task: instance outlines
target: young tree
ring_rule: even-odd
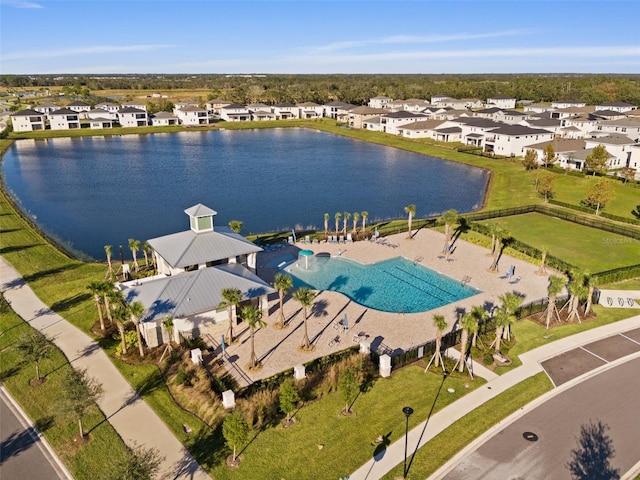
[[[546,258],[548,253],[548,249],[544,244],[541,248],[541,261],[540,266],[537,273],[539,275],[546,275]]]
[[[500,353],[501,344],[501,340],[505,330],[508,326],[515,322],[515,315],[509,314],[504,307],[499,307],[496,311],[495,317],[496,327],[496,333],[495,339],[493,343],[495,352]]]
[[[587,272],[585,272],[584,286],[587,289],[586,302],[584,310],[584,316],[588,315],[591,311],[592,307],[593,294],[595,289],[598,284],[598,277],[591,275]]]
[[[135,326],[140,357],[143,358],[144,356],[144,348],[142,339],[141,328],[141,317],[145,309],[144,305],[140,301],[136,301],[128,304],[128,311],[130,315],[131,320]]]
[[[142,245],[142,251],[144,256],[145,262],[145,268],[148,269],[149,267],[149,258],[152,253],[152,249],[148,242],[144,241]]]
[[[288,422],[291,418],[291,415],[297,408],[300,397],[294,381],[293,379],[287,378],[282,384],[280,388],[279,402],[281,411],[286,414],[286,419]]]
[[[360,213],[358,212],[354,212],[353,215],[353,226],[352,233],[355,235],[357,232],[357,225],[360,217]]]
[[[538,168],[537,154],[535,150],[529,149],[526,153],[522,161],[524,167],[527,171]]]
[[[293,286],[293,282],[292,277],[286,274],[282,273],[277,273],[274,280],[273,287],[278,291],[279,299],[279,319],[280,317],[279,326],[280,328],[284,328],[285,324],[284,307],[284,297],[287,293]]]
[[[345,403],[345,408],[343,409],[343,413],[347,414],[351,413],[351,404],[359,389],[359,385],[357,381],[357,377],[353,368],[347,368],[341,372],[339,379],[339,390],[341,393],[342,398]]]
[[[553,197],[554,193],[554,187],[555,175],[552,173],[545,173],[540,179],[537,186],[537,193],[544,197],[545,204],[548,202],[548,198]]]
[[[240,289],[234,288],[224,288],[221,293],[224,300],[220,305],[227,308],[227,310],[229,323],[227,335],[229,343],[234,343],[233,326],[233,312],[235,307],[236,309],[242,299],[242,293]]]
[[[346,235],[348,222],[349,221],[351,217],[351,213],[349,212],[344,212],[343,215],[343,234]]]
[[[633,179],[635,178],[636,170],[632,168],[628,167],[623,167],[620,172],[619,174],[624,180],[625,185],[628,181],[634,180]]]
[[[441,353],[442,341],[442,335],[444,331],[447,327],[447,323],[444,316],[440,314],[434,314],[432,320],[433,324],[436,328],[436,340],[435,351],[429,363],[425,369],[425,373],[429,367],[432,361],[437,369],[440,365],[444,373],[446,372],[443,361]]]
[[[495,230],[496,241],[493,261],[488,271],[494,272],[498,272],[498,264],[501,253],[504,246],[505,241],[509,236],[509,232],[504,229],[500,227]]]
[[[600,421],[595,423],[591,422],[581,425],[577,448],[571,450],[571,460],[567,465],[573,480],[617,480],[620,478],[619,469],[613,467],[610,463],[610,459],[615,456],[615,451],[612,440],[606,432],[610,427]]]
[[[89,290],[93,297],[97,308],[100,325],[101,330],[104,332],[106,327],[105,328],[104,316],[102,308],[102,300],[101,296],[103,292],[104,288],[103,282],[97,281],[92,281],[85,287]]]
[[[108,270],[105,276],[105,280],[108,279],[112,279],[114,275],[114,272],[112,264],[112,245],[105,245],[104,248],[106,256],[108,266]]]
[[[339,230],[339,223],[342,216],[343,215],[339,212],[338,212],[334,215],[335,225],[335,231],[337,237]]]
[[[585,202],[591,207],[596,209],[595,215],[599,215],[600,208],[604,208],[613,196],[613,190],[609,180],[602,178],[592,185],[587,192]]]
[[[363,235],[366,229],[366,223],[369,215],[367,211],[363,211],[362,213],[361,211],[362,225],[362,231]]]
[[[36,379],[39,383],[41,379],[40,374],[40,361],[49,357],[53,350],[51,340],[45,335],[33,329],[29,329],[29,330],[21,334],[17,341],[15,347],[20,353],[24,362],[35,364],[36,372]]]
[[[328,238],[328,228],[329,216],[330,218],[329,213],[324,213],[324,229],[325,239]]]
[[[154,448],[147,448],[134,442],[133,446],[128,450],[125,456],[111,463],[104,475],[100,478],[104,480],[154,480],[160,472],[160,467],[165,457],[161,456],[158,450]]]
[[[546,168],[550,167],[552,165],[557,161],[557,157],[552,143],[550,143],[544,148],[543,153],[543,157],[542,161]]]
[[[243,222],[241,221],[235,220],[231,220],[228,224],[229,227],[234,233],[239,234],[243,226]]]
[[[567,321],[569,321],[575,316],[580,324],[581,320],[579,313],[579,309],[580,299],[585,296],[587,290],[584,284],[584,273],[578,270],[573,270],[571,273],[571,279],[568,285],[569,296],[570,295],[568,304],[569,310]]]
[[[300,348],[304,350],[310,350],[311,347],[308,335],[307,324],[307,310],[312,307],[315,297],[315,293],[306,287],[301,287],[295,291],[293,295],[294,299],[300,303],[303,308],[303,315],[304,333],[303,342]]]
[[[84,438],[84,434],[82,420],[88,410],[96,403],[103,393],[102,385],[93,378],[88,375],[86,369],[77,370],[73,368],[68,368],[63,381],[63,388],[66,395],[62,403],[62,407],[63,411],[71,413],[75,415],[78,421],[80,438]]]
[[[592,171],[594,176],[598,173],[599,174],[603,174],[607,172],[608,167],[607,163],[610,156],[603,145],[601,144],[593,148],[591,153],[585,157],[585,165],[588,171]]]
[[[489,314],[482,306],[471,306],[471,314],[475,320],[478,326],[488,318]],[[473,332],[471,346],[476,347],[477,346],[478,328]]]
[[[513,292],[508,292],[498,297],[502,304],[502,307],[509,316],[510,322],[506,325],[504,330],[503,337],[510,340],[510,328],[511,324],[515,322],[517,318],[515,315],[518,309],[521,305],[523,301],[524,297]]]
[[[249,432],[249,428],[242,414],[238,409],[225,418],[222,426],[223,436],[228,447],[233,449],[232,461],[235,463],[237,459],[236,449],[245,443],[248,437]]]
[[[445,242],[443,248],[442,253],[446,253],[447,246],[450,244],[452,237],[452,227],[458,220],[459,216],[457,210],[453,209],[445,211],[441,217],[441,221],[445,224]]]
[[[243,307],[242,312],[242,318],[249,324],[251,344],[251,352],[249,364],[249,368],[253,369],[260,366],[255,353],[255,348],[254,333],[257,328],[263,328],[266,326],[266,322],[262,318],[262,312],[253,305]]]
[[[548,294],[548,304],[546,312],[546,328],[549,329],[552,316],[553,316],[554,312],[559,323],[560,320],[559,314],[556,306],[556,297],[560,294],[566,283],[565,279],[558,276],[552,275],[549,277]]]
[[[404,211],[408,214],[408,239],[412,239],[412,220],[416,213],[416,206],[412,204],[404,207]]]
[[[136,272],[139,270],[139,265],[137,261],[137,253],[140,247],[140,242],[139,240],[131,239],[132,238],[128,239],[128,244],[130,249],[132,253],[133,263],[133,267]]]
[[[473,335],[477,332],[478,326],[476,319],[471,313],[466,313],[462,318],[461,324],[462,330],[461,340],[460,345],[460,355],[458,363],[458,369],[461,374],[464,370],[465,365],[465,361],[469,340],[469,336]]]

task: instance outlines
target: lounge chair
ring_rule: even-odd
[[[307,234],[304,239],[304,243],[306,244],[310,244],[311,243],[310,238],[309,234],[308,236]]]
[[[328,346],[331,347],[332,347],[337,344],[340,343],[340,337],[339,335],[333,338],[328,342]]]
[[[348,235],[347,233],[346,240],[348,243],[352,243],[353,242],[352,235],[350,232]]]
[[[340,235],[339,238],[339,242],[340,244],[344,244],[345,243],[345,239],[344,235]]]

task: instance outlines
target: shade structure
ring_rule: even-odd
[[[305,260],[305,269],[308,269],[308,259],[314,255],[314,251],[306,249],[305,250],[301,250],[298,255],[299,255],[299,258],[304,258]]]

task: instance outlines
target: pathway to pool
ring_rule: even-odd
[[[515,292],[524,295],[524,303],[546,297],[547,293],[548,276],[537,275],[538,266],[503,255],[500,261],[498,274],[487,271],[492,260],[487,249],[458,239],[449,260],[442,254],[444,235],[434,230],[422,229],[410,241],[405,233],[386,237],[387,241],[398,246],[392,247],[367,241],[342,244],[330,243],[289,245],[258,254],[258,275],[271,283],[281,264],[296,260],[301,249],[341,256],[363,263],[373,263],[399,255],[461,281],[470,277],[470,285],[478,289],[481,293],[451,304],[426,312],[406,314],[377,311],[355,303],[340,293],[329,291],[319,291],[307,321],[309,338],[316,348],[310,353],[297,350],[303,339],[303,313],[299,304],[289,295],[285,298],[284,309],[288,327],[282,330],[273,327],[278,323],[278,298],[275,294],[269,303],[269,315],[264,319],[269,326],[254,333],[256,354],[264,366],[260,371],[250,372],[246,370],[250,355],[250,337],[248,327],[242,324],[235,330],[240,341],[226,348],[223,361],[242,386],[320,357],[355,345],[354,336],[363,333],[371,343],[372,349],[392,351],[405,350],[433,339],[436,332],[431,319],[436,312],[442,314],[452,329],[459,312],[468,311],[472,306],[483,305],[488,310],[500,303],[498,297],[507,292]],[[225,321],[203,332],[204,337],[216,345],[227,326]],[[334,327],[347,313],[349,330]],[[515,275],[510,280],[505,276],[511,266],[515,266]]]

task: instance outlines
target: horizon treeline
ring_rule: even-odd
[[[202,101],[218,98],[241,104],[261,103],[274,104],[284,102],[298,103],[309,102],[324,104],[337,100],[356,105],[366,105],[371,97],[382,95],[395,99],[430,99],[432,95],[442,94],[455,98],[477,98],[483,100],[491,96],[501,95],[537,102],[548,102],[560,100],[574,100],[592,104],[619,101],[640,105],[640,75],[620,74],[476,74],[445,75],[391,74],[378,75],[362,74],[304,75],[209,75],[114,74],[104,75],[0,75],[0,86],[8,89],[15,88],[71,87],[78,92],[93,92],[104,90],[132,90],[162,91],[184,89],[203,89]]]

